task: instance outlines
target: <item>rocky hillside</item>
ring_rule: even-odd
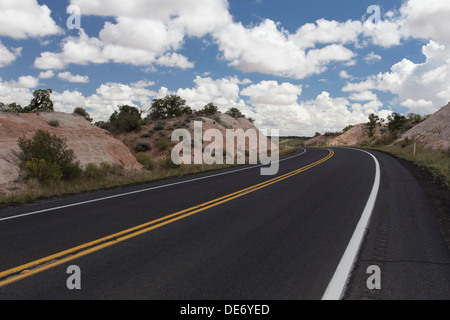
[[[450,150],[450,103],[444,107],[425,121],[419,124],[402,135],[399,141],[407,140],[416,142],[433,150]]]
[[[146,124],[138,131],[113,135],[107,131],[95,126],[81,116],[62,113],[39,113],[21,114],[0,112],[0,194],[8,194],[20,189],[26,189],[26,182],[21,171],[21,151],[18,146],[18,139],[22,137],[31,138],[37,130],[42,129],[47,131],[51,134],[66,139],[68,148],[73,150],[77,159],[84,169],[89,163],[99,165],[103,162],[119,165],[129,170],[142,170],[143,166],[136,161],[136,153],[143,152],[149,154],[155,163],[169,156],[175,143],[171,141],[172,132],[177,129],[187,129],[194,138],[194,121],[201,122],[204,131],[211,129],[217,129],[226,137],[226,129],[242,129],[246,131],[250,129],[258,130],[250,121],[244,118],[236,119],[228,115],[219,113],[208,117],[201,117],[194,115],[190,115],[177,118],[151,122]],[[142,150],[136,147],[141,146],[147,147]],[[246,153],[250,150],[247,142]],[[211,142],[205,142],[204,148]],[[269,139],[268,146],[272,146]]]
[[[69,114],[61,113],[20,114],[8,113],[0,113],[0,185],[10,183],[19,179],[20,173],[20,150],[17,144],[18,138],[22,137],[31,138],[37,130],[43,129],[61,138],[67,139],[67,143],[69,148],[74,150],[77,159],[83,167],[90,163],[98,165],[103,162],[120,165],[127,169],[138,169],[142,168],[133,155],[123,143],[113,137],[106,131],[96,127],[82,117]]]
[[[344,133],[340,135],[332,135],[328,136],[324,135],[315,137],[305,142],[305,146],[355,146],[360,145],[366,143],[372,143],[386,136],[388,130],[385,125],[377,127],[372,138],[368,138],[368,129],[366,124],[360,124],[353,127]]]
[[[369,138],[367,124],[360,124],[353,127],[349,130],[341,135],[317,136],[305,142],[305,146],[347,146],[370,145],[378,144],[383,145],[394,143],[402,143],[406,141],[412,142],[416,142],[427,149],[433,150],[450,151],[450,103],[426,120],[403,133],[399,136],[399,132],[391,132],[386,124],[382,125],[377,125],[373,137]]]
[[[194,134],[194,121],[202,123],[203,132],[212,129],[216,129],[220,131],[225,139],[227,129],[235,130],[240,129],[246,131],[250,129],[259,131],[247,118],[240,118],[236,119],[226,114],[218,113],[207,117],[201,117],[193,115],[184,116],[176,118],[153,122],[144,126],[139,132],[121,133],[114,136],[128,147],[129,151],[135,154],[137,153],[136,146],[140,143],[148,143],[151,149],[145,152],[153,157],[151,158],[156,162],[170,155],[170,151],[175,143],[171,142],[171,136],[173,131],[177,129],[185,129],[189,131],[193,140]],[[250,152],[250,147],[247,142],[245,150]],[[203,147],[207,147],[211,142],[204,142]],[[268,140],[269,149],[273,148],[270,140]],[[224,146],[226,144],[224,139]]]

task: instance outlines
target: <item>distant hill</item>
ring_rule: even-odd
[[[386,125],[380,126],[377,127],[372,138],[369,138],[368,132],[368,128],[367,124],[359,124],[354,126],[344,133],[340,135],[323,135],[315,137],[305,142],[304,146],[356,146],[370,143],[374,143],[378,140],[387,135],[388,129]]]
[[[426,120],[403,133],[393,132],[389,130],[388,125],[378,125],[375,130],[373,137],[369,137],[367,124],[360,124],[353,127],[341,135],[334,135],[328,136],[324,135],[315,137],[305,142],[304,146],[340,146],[381,145],[389,145],[395,143],[402,143],[407,142],[411,143],[416,142],[426,149],[446,151],[450,151],[450,103],[434,114]]]

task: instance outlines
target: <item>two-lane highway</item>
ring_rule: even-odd
[[[279,175],[272,177],[260,176],[260,167],[246,167],[114,190],[71,197],[56,201],[0,211],[0,299],[166,299],[198,300],[321,299],[326,291],[366,209],[376,181],[376,163],[371,155],[358,150],[344,149],[302,149],[296,154],[281,160]],[[73,264],[81,269],[81,290],[69,290],[66,284],[68,277],[67,270]],[[440,258],[442,264],[448,263],[448,253]],[[448,273],[440,273],[441,281],[448,280]],[[364,281],[368,279],[353,276],[351,280]],[[350,283],[352,291],[356,286]]]

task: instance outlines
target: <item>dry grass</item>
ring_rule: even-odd
[[[429,150],[420,145],[416,145],[416,154],[414,154],[414,143],[404,143],[402,144],[395,144],[387,146],[383,146],[373,147],[373,149],[384,151],[392,154],[398,157],[412,162],[420,166],[428,169],[433,174],[435,178],[440,180],[450,187],[450,152]]]

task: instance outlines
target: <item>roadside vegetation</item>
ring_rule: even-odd
[[[397,143],[397,139],[405,132],[411,129],[415,126],[427,120],[431,115],[422,116],[417,114],[411,113],[405,116],[394,112],[387,120],[387,126],[388,130],[383,137],[366,146],[366,147],[387,152],[405,160],[412,162],[420,167],[428,169],[433,175],[437,181],[442,183],[450,187],[450,152],[432,150],[408,139]],[[386,121],[378,118],[376,124],[380,126]]]
[[[355,146],[358,147],[383,151],[391,154],[397,157],[411,162],[430,171],[433,175],[436,181],[450,187],[450,152],[432,150],[413,141],[407,139],[400,142],[398,140],[403,134],[417,125],[428,119],[430,115],[423,116],[413,113],[406,115],[394,113],[386,119],[382,119],[374,114],[370,115],[369,121],[366,125],[367,139],[365,142]],[[341,132],[320,134],[316,132],[316,137],[321,136],[325,136],[330,137],[339,136],[352,129],[354,126],[348,126]],[[380,132],[379,136],[375,137],[376,131]]]
[[[408,142],[404,143],[397,143],[389,145],[366,146],[369,148],[386,152],[408,161],[412,162],[420,167],[428,169],[433,175],[436,181],[450,187],[450,152],[429,150],[420,145],[416,145],[412,142]],[[416,152],[414,155],[414,148]]]
[[[0,204],[22,203],[65,195],[81,193],[143,183],[233,167],[237,165],[218,164],[210,165],[175,165],[172,161],[170,155],[173,145],[170,138],[171,132],[176,129],[189,128],[193,121],[202,121],[202,117],[207,117],[220,124],[220,113],[218,107],[211,103],[200,110],[196,111],[187,106],[185,100],[175,95],[169,95],[164,98],[154,100],[150,109],[145,113],[136,107],[125,105],[119,106],[117,111],[112,114],[107,122],[95,122],[95,126],[107,130],[113,137],[122,134],[137,133],[140,139],[130,150],[136,156],[136,160],[143,166],[143,170],[125,170],[122,166],[105,162],[100,164],[88,164],[83,168],[77,160],[73,150],[69,149],[65,140],[57,137],[44,130],[38,130],[32,138],[21,137],[16,141],[21,151],[22,180],[26,185],[25,190],[12,195],[0,198]],[[46,112],[54,112],[53,103],[50,98],[52,90],[37,90],[29,106],[25,107],[15,104],[6,105],[0,102],[0,111],[17,113]],[[94,121],[86,109],[76,108],[72,113],[83,118],[90,122]],[[280,156],[297,151],[290,143],[280,145]],[[226,113],[235,118],[246,118],[238,109],[232,108]],[[154,160],[151,155],[152,151],[165,155],[162,159]],[[57,121],[51,121],[50,125],[54,127],[61,126]]]

